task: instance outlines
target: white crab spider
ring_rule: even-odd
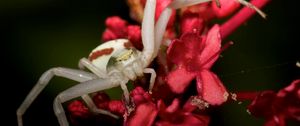
[[[108,89],[119,86],[121,86],[124,93],[126,103],[130,103],[129,93],[126,84],[129,80],[135,80],[137,76],[141,76],[145,73],[150,73],[151,75],[149,89],[149,93],[152,90],[156,75],[155,71],[150,68],[146,68],[152,61],[157,56],[166,27],[172,11],[172,9],[177,9],[183,7],[210,1],[212,0],[175,0],[163,11],[156,24],[154,22],[156,0],[147,0],[145,7],[144,16],[142,23],[142,41],[144,48],[142,52],[130,46],[130,42],[126,39],[119,39],[110,41],[100,45],[91,52],[89,59],[83,58],[79,61],[79,69],[88,68],[92,73],[81,70],[72,69],[59,67],[50,69],[44,73],[17,110],[18,126],[23,126],[22,117],[23,115],[28,108],[48,83],[53,76],[59,76],[80,82],[80,84],[74,86],[62,92],[55,98],[53,106],[54,111],[61,126],[67,126],[69,125],[63,109],[62,103],[77,97],[82,97],[91,111],[98,113],[105,114],[117,118],[117,116],[105,110],[99,109],[97,108],[91,99],[88,94],[91,93]]]

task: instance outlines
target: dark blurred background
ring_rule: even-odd
[[[16,120],[15,112],[30,90],[34,86],[41,74],[50,68],[58,66],[77,68],[78,60],[83,57],[87,57],[91,50],[100,44],[101,35],[104,30],[104,22],[107,16],[118,15],[125,19],[129,20],[128,8],[124,0],[110,0],[106,1],[98,0],[90,0],[86,1],[80,0],[3,0],[0,3],[0,27],[2,32],[1,37],[2,65],[4,69],[3,74],[1,93],[3,98],[1,104],[5,114],[3,119],[10,125],[17,125]],[[230,92],[247,91],[260,91],[268,89],[277,90],[286,86],[293,80],[299,77],[300,68],[295,67],[296,62],[300,60],[298,21],[299,16],[298,5],[286,0],[274,0],[263,9],[268,15],[267,21],[256,15],[225,40],[231,40],[236,43],[224,52],[213,68],[227,87]],[[36,100],[24,115],[24,126],[31,126],[37,125],[50,126],[56,126],[58,124],[53,112],[52,105],[53,100],[56,95],[77,82],[55,77],[47,87]],[[244,126],[261,125],[263,120],[249,116],[245,110],[247,102],[240,105],[233,103],[228,104],[214,112],[213,121],[218,121],[212,125],[237,126]]]

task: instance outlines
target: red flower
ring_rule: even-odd
[[[87,118],[92,115],[90,114],[88,109],[81,101],[77,100],[73,101],[70,105],[69,103],[68,109],[70,112],[72,117],[75,118],[79,117],[83,118]]]
[[[289,86],[281,90],[277,93],[276,93],[272,91],[265,91],[260,93],[252,102],[248,107],[248,109],[252,115],[265,118],[267,120],[265,124],[265,126],[285,126],[285,119],[294,119],[298,121],[300,121],[300,79],[293,81]]]
[[[210,69],[222,51],[227,45],[221,50],[221,39],[227,36],[240,25],[256,12],[246,7],[244,8],[221,26],[215,25],[209,31],[207,25],[211,19],[224,17],[229,15],[239,8],[240,4],[234,0],[220,0],[221,6],[217,7],[215,1],[211,3],[204,3],[183,9],[180,19],[181,38],[175,40],[170,44],[165,59],[165,53],[163,48],[153,64],[154,68],[157,73],[157,77],[154,89],[151,95],[140,87],[136,87],[131,91],[130,95],[135,106],[130,106],[135,108],[133,112],[126,110],[126,106],[122,100],[112,100],[104,93],[98,93],[94,95],[93,99],[97,107],[111,112],[121,117],[125,117],[118,120],[105,115],[100,114],[96,115],[90,112],[83,102],[79,101],[75,101],[70,104],[68,108],[72,123],[75,124],[83,120],[87,122],[91,120],[101,120],[94,124],[111,124],[111,122],[118,122],[113,124],[120,124],[132,126],[139,125],[152,126],[150,125],[165,126],[207,126],[209,122],[209,117],[200,113],[210,105],[219,105],[223,103],[227,100],[228,93],[217,75],[213,73]],[[273,92],[265,92],[253,102],[249,109],[254,115],[261,116],[268,119],[266,125],[273,124],[284,124],[284,119],[287,118],[299,119],[299,103],[293,104],[288,102],[296,97],[299,102],[299,95],[295,95],[299,90],[299,80],[297,80],[298,86],[294,86],[285,89],[276,94]],[[107,41],[122,38],[129,39],[136,48],[141,50],[143,47],[141,40],[141,28],[137,25],[130,25],[124,20],[117,16],[113,16],[106,19],[106,28],[102,37],[103,41]],[[140,22],[143,15],[143,10],[146,0],[127,0],[131,10],[131,15]],[[165,38],[171,39],[176,37],[175,14],[175,10],[169,21],[165,34]],[[188,100],[177,94],[182,94],[195,78],[198,96],[189,96]],[[155,16],[156,21],[159,16],[172,0],[157,0]],[[252,3],[260,8],[270,0],[252,0]],[[173,64],[177,65],[171,70],[168,68]],[[271,103],[271,107],[267,108],[266,103]],[[198,107],[200,111],[193,111]],[[183,106],[182,101],[187,101]],[[181,100],[174,98],[179,96]],[[270,110],[268,113],[262,110]],[[283,105],[289,106],[285,109]]]
[[[197,86],[198,94],[206,101],[213,105],[218,105],[226,101],[228,93],[222,83],[214,73],[209,70],[214,63],[217,59],[221,48],[221,41],[219,29],[219,25],[215,25],[207,34],[207,36],[200,37],[196,31],[191,32],[183,34],[179,40],[174,40],[171,44],[169,48],[167,53],[170,60],[177,65],[176,69],[170,72],[166,79],[168,84],[172,90],[176,93],[183,93],[186,88],[195,77],[197,81]]]
[[[153,102],[151,96],[140,87],[136,87],[132,92],[131,90],[131,94],[130,94],[133,100],[136,107],[136,109],[133,113],[129,115],[129,116],[127,120],[126,118],[124,123],[129,126],[151,126],[157,114],[157,110],[154,103]]]
[[[192,11],[187,9],[187,10],[184,11],[180,19],[181,19],[180,23],[180,27],[181,33],[185,33],[193,30],[194,29],[198,29],[200,33],[201,32],[205,25],[204,24],[204,19],[200,17],[199,13],[193,12]]]
[[[126,121],[126,125],[129,126],[151,126],[153,123],[158,111],[157,110],[154,103],[150,102],[145,102],[147,103],[143,103],[138,106],[137,107],[133,114],[129,117],[128,121]]]
[[[184,110],[186,109],[181,109],[179,103],[181,102],[177,99],[174,99],[172,103],[172,104],[167,107],[166,106],[162,100],[160,100],[155,104],[156,103],[150,101],[142,103],[143,104],[138,105],[136,110],[133,114],[133,115],[129,117],[128,121],[125,123],[129,126],[149,126],[153,125],[160,126],[208,126],[209,118],[206,116],[194,114],[190,111]]]
[[[70,119],[72,124],[75,125],[81,126],[82,125],[95,126],[99,124],[108,125],[117,125],[121,124],[121,121],[106,115],[98,114],[90,112],[90,111],[82,101],[77,100],[75,101],[74,101],[68,105],[68,111],[70,114]],[[116,106],[119,106],[119,103],[115,103],[115,101],[112,101],[108,102],[108,100],[105,104],[108,106],[103,106],[101,105],[99,106],[106,107],[112,112],[119,115],[120,110],[123,110],[121,109],[116,109]],[[122,106],[124,109],[123,105],[122,103]],[[103,94],[102,92],[101,94]],[[104,109],[103,107],[102,109]],[[124,114],[124,111],[123,112]]]
[[[157,105],[159,110],[158,112],[158,116],[161,118],[155,123],[156,125],[157,126],[208,126],[209,121],[209,117],[192,113],[193,112],[191,111],[195,109],[191,109],[180,108],[180,102],[178,99],[174,99],[172,103],[167,108],[166,106],[162,100],[158,101]]]
[[[196,109],[191,109],[191,107],[186,107],[182,109],[181,109],[180,105],[180,101],[178,99],[174,99],[172,103],[167,108],[163,100],[153,101],[149,93],[145,92],[141,87],[136,87],[131,93],[131,95],[136,106],[136,110],[129,116],[127,120],[125,120],[125,124],[129,126],[135,126],[139,125],[144,126],[149,126],[153,125],[162,126],[191,126],[195,125],[200,126],[207,126],[210,119],[206,116],[194,114],[191,112]]]
[[[143,47],[141,37],[141,30],[140,26],[136,25],[128,25],[128,23],[124,20],[117,16],[113,16],[107,18],[105,23],[107,27],[102,36],[102,41],[106,42],[106,41],[118,39],[123,38],[129,39],[131,42],[137,49],[142,50]]]
[[[148,102],[152,100],[150,94],[144,91],[143,88],[139,87],[136,87],[135,89],[131,91],[130,95],[132,98],[135,105],[137,106],[143,103]]]

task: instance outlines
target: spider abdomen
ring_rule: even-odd
[[[89,59],[92,63],[94,65],[100,69],[102,71],[107,72],[107,66],[109,61],[113,56],[117,55],[122,52],[126,50],[128,50],[129,44],[127,43],[130,43],[129,40],[125,39],[118,39],[116,40],[112,40],[104,43],[100,45],[93,50],[92,51],[89,55]]]
[[[94,65],[102,71],[108,74],[108,75],[113,73],[111,72],[118,72],[122,73],[122,76],[127,78],[131,80],[135,80],[137,76],[142,76],[143,74],[143,70],[141,60],[141,52],[133,47],[129,40],[125,39],[118,39],[116,40],[112,40],[104,43],[95,48],[89,55],[89,59],[93,65]]]

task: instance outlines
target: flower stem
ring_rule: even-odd
[[[237,94],[236,92],[237,98],[236,99],[240,101],[249,100],[254,100],[255,98],[260,92],[238,92]]]
[[[220,28],[221,34],[221,38],[223,39],[227,37],[229,35],[235,30],[243,23],[249,19],[252,16],[256,13],[256,11],[248,7],[243,7],[243,9],[242,9],[236,14],[223,24],[222,24]],[[269,2],[272,0],[251,0],[251,4],[252,4],[258,8],[262,8],[264,6]]]

